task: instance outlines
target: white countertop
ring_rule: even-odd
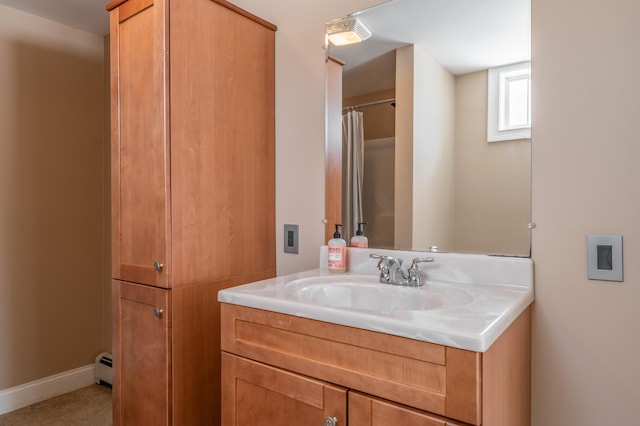
[[[256,282],[219,291],[218,300],[222,302],[261,309],[385,333],[480,352],[485,352],[534,299],[533,286],[533,263],[531,259],[459,254],[412,252],[372,249],[353,249],[348,250],[349,273],[333,274],[322,268]],[[446,294],[464,294],[463,302],[424,310],[406,310],[358,309],[343,307],[332,307],[301,300],[292,296],[291,287],[292,281],[311,277],[326,277],[328,282],[378,276],[377,260],[368,258],[370,253],[375,253],[403,257],[408,264],[413,257],[433,257],[437,260],[432,264],[425,264],[422,268],[425,273],[426,283],[424,287],[415,288],[396,286],[404,295],[420,297],[427,292]],[[320,265],[326,265],[326,247],[322,247]],[[324,280],[319,278],[313,282]]]

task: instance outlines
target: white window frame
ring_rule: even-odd
[[[500,67],[488,69],[488,117],[487,134],[488,142],[522,139],[531,139],[531,64],[529,61]],[[528,91],[528,103],[527,107],[528,115],[528,123],[522,126],[509,126],[507,117],[508,89],[506,82],[512,79],[521,79],[525,78],[529,80]]]

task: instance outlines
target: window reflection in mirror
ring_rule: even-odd
[[[497,142],[488,143],[488,76],[490,68],[530,61],[530,0],[490,0],[482,2],[471,0],[398,0],[358,12],[357,17],[373,34],[364,42],[343,46],[327,45],[328,56],[343,62],[342,73],[327,74],[329,88],[338,77],[342,86],[342,103],[327,103],[327,147],[342,127],[342,116],[352,109],[362,113],[363,139],[362,217],[333,217],[327,213],[327,221],[345,224],[345,239],[349,240],[355,230],[353,223],[367,222],[366,232],[371,247],[424,250],[437,245],[441,251],[524,256],[530,256],[531,188],[531,138],[521,136]],[[350,182],[346,162],[350,156],[342,138],[342,169],[327,170],[327,180],[338,172],[343,183]],[[327,190],[326,199],[341,199],[343,213],[352,197],[343,187],[343,192]]]

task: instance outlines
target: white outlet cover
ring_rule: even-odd
[[[623,262],[622,235],[587,235],[587,254],[588,278],[592,280],[614,281],[623,282]],[[602,269],[598,268],[598,246],[611,246],[611,269]]]

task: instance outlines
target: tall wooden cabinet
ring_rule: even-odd
[[[112,205],[113,348],[114,364],[114,424],[193,425],[220,424],[220,316],[217,291],[226,287],[275,276],[274,26],[222,0],[116,0],[107,5],[111,21]]]

